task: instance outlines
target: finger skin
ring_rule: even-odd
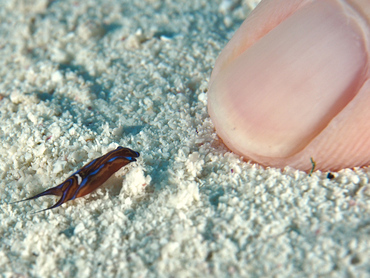
[[[224,49],[217,60],[211,78],[208,99],[208,110],[217,132],[226,145],[234,152],[263,165],[282,168],[289,166],[306,171],[311,169],[310,157],[313,157],[317,164],[316,169],[333,171],[349,167],[364,166],[370,164],[370,123],[369,46],[370,36],[368,19],[370,15],[367,1],[317,0],[308,1],[288,0],[269,0],[261,2],[244,23]]]

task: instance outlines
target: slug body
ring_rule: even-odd
[[[17,202],[21,202],[38,198],[42,196],[49,195],[62,196],[55,205],[41,211],[55,208],[70,200],[87,195],[95,190],[99,187],[121,168],[130,163],[136,161],[136,158],[140,156],[139,153],[130,149],[119,146],[118,148],[90,162],[74,173],[62,183],[56,186],[29,198]]]

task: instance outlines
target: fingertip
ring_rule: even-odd
[[[368,53],[363,30],[352,17],[347,17],[345,9],[334,1],[303,1],[286,1],[286,9],[280,8],[281,17],[268,5],[284,4],[280,1],[262,1],[263,5],[242,26],[223,51],[216,63],[210,82],[208,105],[210,115],[218,133],[228,147],[235,152],[267,166],[284,167],[288,165],[306,170],[310,157],[322,157],[320,150],[312,147],[312,141],[319,145],[315,140],[333,120],[355,97],[368,76]],[[262,19],[270,18],[268,30],[266,23],[260,28],[253,24],[261,23],[258,16]],[[332,163],[318,161],[318,168],[331,167]],[[302,163],[308,155],[307,163]]]

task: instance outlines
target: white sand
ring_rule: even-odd
[[[3,0],[0,4],[0,167],[0,192],[3,203],[0,207],[0,273],[2,277],[265,277],[318,277],[370,277],[370,204],[369,169],[343,170],[332,180],[326,179],[326,173],[315,172],[312,176],[290,169],[267,169],[245,162],[227,150],[216,135],[206,109],[206,91],[211,70],[220,51],[257,1],[160,0],[91,0],[87,1]],[[6,203],[28,197],[60,183],[87,162],[113,149],[119,145],[141,152],[140,160],[121,170],[104,186],[91,194],[67,203],[58,208],[36,214],[30,213],[55,204],[57,197],[47,197],[11,205]]]

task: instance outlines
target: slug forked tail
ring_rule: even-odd
[[[64,201],[65,197],[61,188],[61,185],[58,185],[58,186],[48,189],[32,197],[17,201],[8,204],[13,204],[30,200],[36,199],[43,196],[51,195],[58,196],[62,196],[58,202],[52,206],[42,210],[34,212],[32,214],[40,212],[54,208],[59,206],[64,203]]]

